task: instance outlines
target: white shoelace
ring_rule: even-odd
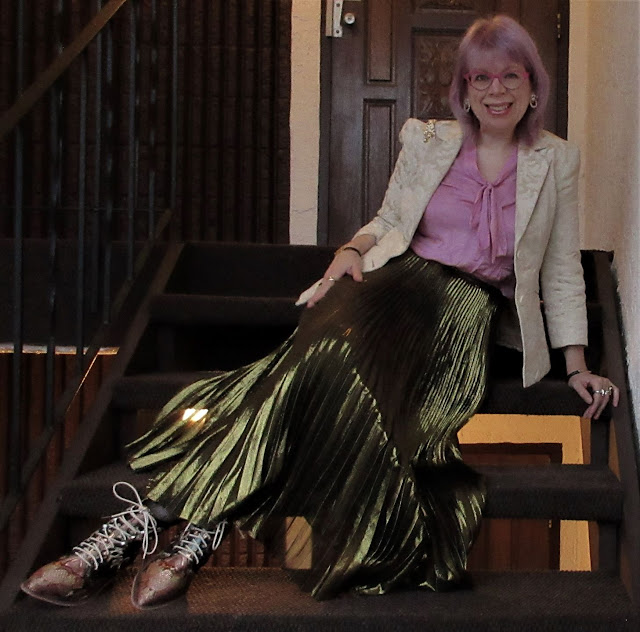
[[[158,530],[157,521],[144,504],[139,494],[133,485],[124,481],[113,484],[113,494],[118,499],[131,504],[125,511],[112,515],[108,521],[86,539],[73,549],[74,553],[88,565],[92,565],[95,571],[103,562],[109,562],[112,566],[122,563],[125,546],[130,542],[139,539],[142,535],[142,544],[143,558],[156,551],[158,544]],[[126,498],[117,492],[119,486],[123,486],[133,494],[133,498]],[[150,533],[153,540],[153,547],[150,549]]]
[[[195,564],[198,564],[208,551],[210,545],[210,551],[216,550],[219,546],[223,537],[227,521],[222,521],[216,525],[215,529],[211,530],[202,529],[191,523],[186,526],[177,542],[172,547],[173,551],[181,555]]]

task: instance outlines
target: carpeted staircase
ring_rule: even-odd
[[[640,629],[640,618],[619,576],[618,528],[623,516],[623,486],[608,466],[609,417],[592,424],[590,465],[488,466],[478,468],[488,479],[487,517],[510,518],[589,520],[599,525],[599,569],[592,572],[474,572],[472,589],[441,593],[410,591],[379,597],[346,596],[320,604],[298,590],[282,570],[274,568],[205,568],[198,574],[187,596],[164,608],[143,613],[130,606],[128,593],[133,571],[125,572],[112,589],[82,607],[63,609],[19,597],[0,621],[7,632],[42,630],[50,632],[73,631],[151,630],[155,632],[284,630],[500,632],[555,631],[589,632]],[[125,479],[143,489],[146,477],[130,473],[122,462],[122,446],[141,432],[150,418],[137,411],[159,409],[179,388],[207,374],[249,362],[272,349],[294,329],[299,312],[292,299],[322,273],[331,255],[331,248],[213,244],[189,244],[168,253],[123,346],[122,363],[108,385],[109,405],[76,468],[70,467],[57,495],[58,524],[65,523],[67,536],[55,538],[60,529],[52,529],[39,561],[67,548],[72,538],[100,523],[101,517],[122,509],[111,495],[112,482]],[[493,378],[482,412],[579,415],[586,406],[566,385],[558,356],[554,356],[554,370],[543,382],[526,390],[521,387],[518,360],[511,354],[497,351],[493,364]],[[595,255],[585,252],[591,337],[590,362],[594,368],[603,363],[601,313],[593,268]]]

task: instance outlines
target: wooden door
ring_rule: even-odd
[[[466,28],[478,17],[498,13],[507,13],[520,21],[534,37],[551,78],[552,90],[546,124],[547,129],[561,135],[566,134],[566,102],[568,39],[568,0],[537,0],[533,3],[514,0],[344,0],[343,15],[350,13],[356,18],[352,25],[343,24],[342,38],[324,38],[322,57],[322,126],[320,215],[318,230],[318,243],[335,245],[345,242],[378,211],[399,149],[398,134],[405,120],[411,116],[425,120],[431,118],[452,118],[447,98],[457,45]]]

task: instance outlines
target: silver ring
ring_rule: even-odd
[[[337,279],[331,276],[329,276],[327,280],[332,282],[336,282],[337,280]]]
[[[605,396],[611,392],[604,389],[599,389],[594,391],[594,394],[597,394],[603,396]]]
[[[607,395],[612,393],[614,388],[613,385],[610,385],[606,390]]]

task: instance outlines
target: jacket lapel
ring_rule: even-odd
[[[417,217],[419,221],[429,200],[449,170],[459,152],[463,139],[461,131],[457,127],[452,129],[436,124],[434,142],[440,143],[437,150],[425,147],[424,158],[415,183],[416,193],[419,202],[416,207]]]
[[[549,153],[551,149],[547,148],[545,139],[541,138],[532,148],[521,144],[518,151],[516,196],[515,241],[516,248],[525,231],[535,207],[551,163]]]

